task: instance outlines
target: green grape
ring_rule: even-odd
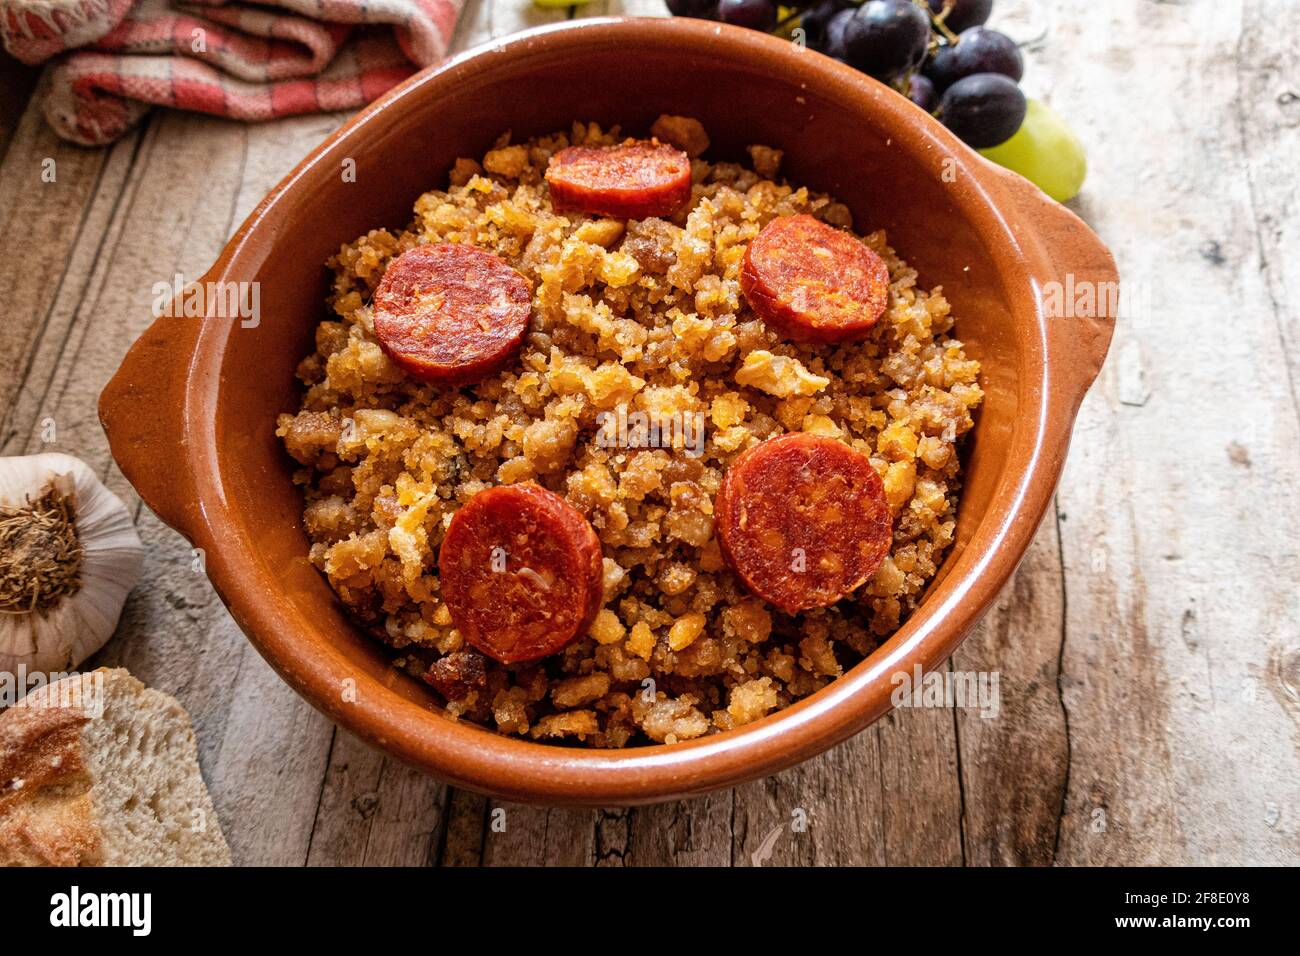
[[[999,145],[979,150],[981,154],[993,161],[1024,176],[1057,201],[1065,202],[1079,193],[1086,175],[1086,156],[1082,144],[1063,120],[1041,101],[1030,99],[1025,118],[1016,133]]]

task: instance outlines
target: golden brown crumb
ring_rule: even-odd
[[[678,147],[687,153],[692,158],[698,157],[708,149],[710,142],[706,130],[700,122],[693,118],[663,114],[655,121],[651,128],[651,133],[655,138]]]
[[[608,674],[597,672],[587,675],[563,679],[553,684],[551,692],[552,700],[557,707],[567,709],[594,702],[607,695],[610,685],[610,679]]]
[[[692,699],[688,696],[676,699],[667,698],[662,695],[652,702],[646,703],[639,694],[634,700],[632,708],[635,722],[651,740],[662,743],[672,743],[692,739],[706,733],[709,728],[708,721],[704,714],[694,706]]]
[[[731,718],[733,726],[741,726],[764,716],[778,705],[777,692],[770,677],[763,677],[736,686],[732,689],[727,711]]]
[[[548,715],[540,719],[531,731],[531,736],[535,739],[554,737],[574,736],[581,740],[599,733],[599,725],[595,713],[589,709]]]
[[[747,149],[751,158],[751,164],[756,174],[767,179],[773,179],[777,176],[783,155],[783,151],[760,145],[750,145]]]
[[[450,185],[454,187],[466,185],[470,180],[484,172],[483,167],[477,162],[468,158],[458,158],[453,166],[449,176]]]

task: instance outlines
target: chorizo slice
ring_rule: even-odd
[[[562,149],[551,157],[545,175],[553,205],[558,209],[628,219],[672,216],[689,200],[691,189],[691,165],[687,152],[653,140],[628,142],[617,146],[595,147],[575,146]]]
[[[513,360],[526,333],[531,313],[531,289],[526,279],[497,254],[469,244],[425,244],[408,249],[389,264],[375,292],[372,303],[374,330],[382,348],[409,376],[428,383],[449,386],[473,383],[503,368]]]
[[[778,333],[797,341],[815,343],[834,343],[862,337],[876,324],[887,305],[890,281],[887,264],[855,236],[802,214],[773,219],[751,240],[744,256],[740,279],[741,290],[752,309]]]
[[[878,568],[892,544],[892,521],[882,482],[868,458],[835,439],[794,432],[760,442],[737,457],[727,469],[715,501],[717,535],[724,559],[749,590],[769,603],[789,613],[833,604],[863,584]]]
[[[504,665],[532,661],[555,653],[587,634],[603,602],[602,551],[598,537],[586,518],[559,496],[533,483],[488,488],[476,494],[454,514],[440,549],[439,562],[442,595],[457,628],[469,644]]]

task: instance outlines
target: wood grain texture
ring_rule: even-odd
[[[119,664],[181,699],[195,719],[204,770],[237,863],[298,865],[684,865],[1300,863],[1300,320],[1294,302],[1300,266],[1294,157],[1300,149],[1299,45],[1264,4],[1194,0],[1186,3],[999,0],[994,23],[1026,44],[1026,87],[1070,120],[1091,152],[1087,192],[1073,204],[1115,251],[1127,289],[1124,313],[1104,375],[1085,402],[1057,500],[1013,582],[950,663],[949,672],[997,674],[1000,693],[996,717],[973,707],[900,709],[829,753],[769,779],[694,800],[632,810],[578,811],[523,807],[452,789],[395,763],[329,723],[283,685],[242,636],[208,584],[188,543],[145,511],[111,462],[95,416],[95,397],[148,321],[152,283],[200,276],[260,197],[343,118],[314,115],[256,127],[160,111],[124,140],[98,152],[61,144],[42,121],[38,91],[0,152],[0,231],[0,452],[65,451],[86,459],[136,510],[148,564],[114,638],[92,664]],[[456,49],[572,15],[663,14],[662,0],[600,0],[578,9],[539,10],[524,0],[471,0],[456,33]]]
[[[1052,43],[1042,53],[1053,90],[1069,96],[1069,114],[1087,142],[1104,145],[1094,156],[1085,213],[1114,252],[1129,293],[1145,293],[1125,305],[1108,367],[1085,403],[1058,501],[1066,591],[1066,633],[1061,672],[1071,743],[1069,788],[1059,844],[1059,860],[1074,863],[1295,863],[1297,855],[1300,759],[1285,674],[1294,676],[1300,603],[1296,555],[1300,532],[1300,441],[1284,319],[1285,260],[1273,257],[1276,228],[1295,215],[1295,176],[1268,178],[1296,148],[1296,126],[1282,122],[1283,74],[1295,75],[1296,39],[1267,26],[1266,4],[1199,2],[1179,5],[1142,3],[1111,6],[1102,30],[1084,5],[1061,5],[1054,32],[1072,37],[1070,48]],[[1133,88],[1148,91],[1120,110],[1111,106]],[[1261,116],[1253,130],[1241,126],[1248,115]]]
[[[998,673],[1000,704],[995,715],[969,708],[955,710],[963,801],[963,837],[966,863],[973,865],[1047,865],[1054,861],[1069,766],[1069,741],[1059,681],[1059,660],[1064,637],[1064,608],[1059,539],[1053,515],[1049,515],[1013,579],[973,636],[962,645],[950,663],[957,672]]]

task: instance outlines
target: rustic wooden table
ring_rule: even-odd
[[[951,663],[956,670],[999,671],[1003,706],[997,720],[967,710],[919,709],[893,714],[834,751],[774,778],[693,801],[636,810],[570,811],[507,806],[442,785],[393,762],[337,729],[289,690],[245,641],[203,576],[191,572],[187,544],[145,510],[111,462],[95,414],[96,397],[128,346],[150,320],[151,285],[176,274],[200,276],[260,196],[345,117],[313,116],[253,127],[161,110],[111,149],[84,150],[59,141],[40,118],[41,76],[29,104],[21,72],[6,69],[0,112],[0,302],[0,451],[7,455],[59,449],[87,459],[136,510],[149,561],[114,639],[93,663],[121,665],[180,698],[195,718],[203,767],[237,863],[254,864],[1059,864],[1300,862],[1300,320],[1300,197],[1294,165],[1300,153],[1300,46],[1278,4],[1233,0],[998,1],[993,24],[1028,42],[1026,87],[1070,119],[1091,152],[1087,190],[1073,204],[1113,249],[1129,291],[1109,362],[1083,407],[1057,502],[1011,586]],[[598,1],[574,10],[540,11],[523,0],[472,0],[458,30],[457,49],[543,22],[600,13],[663,13],[660,0]]]

